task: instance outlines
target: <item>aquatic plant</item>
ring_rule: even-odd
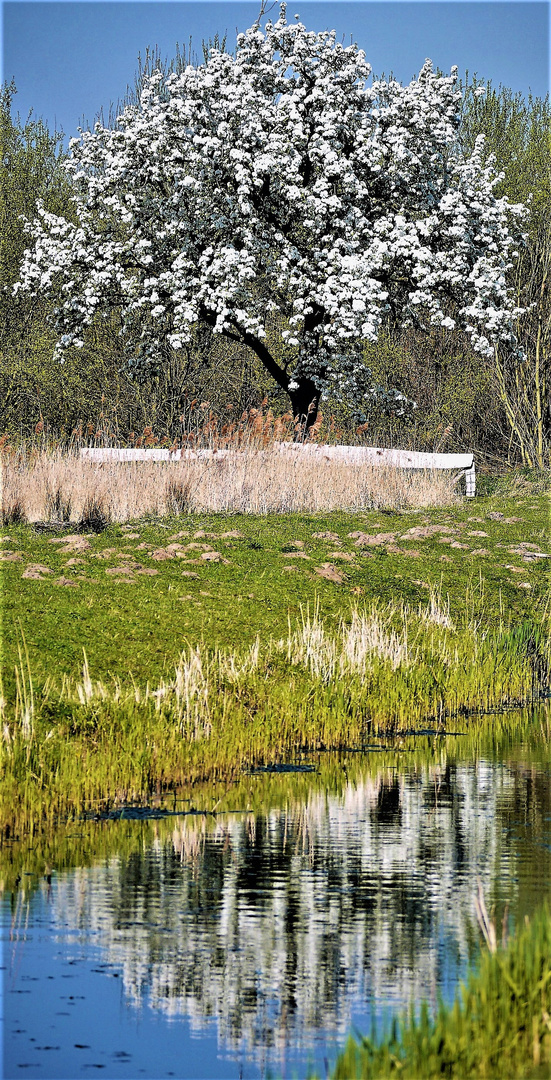
[[[473,970],[452,1006],[441,1004],[433,1016],[425,1003],[418,1011],[413,1005],[408,1016],[393,1021],[389,1033],[383,1038],[350,1039],[335,1067],[332,1080],[388,1080],[399,1076],[404,1080],[432,1080],[443,1075],[464,1080],[468,1078],[523,1078],[548,1076],[551,1063],[551,912],[546,906],[512,936],[507,944],[482,951],[477,969]]]
[[[204,644],[187,646],[170,676],[145,687],[132,681],[93,679],[85,655],[80,677],[48,678],[36,688],[23,643],[17,667],[15,702],[3,701],[3,735],[0,747],[2,786],[0,816],[5,822],[30,801],[43,812],[46,801],[64,813],[70,806],[84,808],[103,798],[135,799],[156,788],[232,775],[245,767],[276,762],[308,750],[360,748],[375,737],[396,738],[425,728],[445,732],[447,721],[538,699],[548,690],[551,661],[551,639],[544,627],[527,622],[519,627],[504,619],[493,631],[471,620],[458,627],[434,619],[435,597],[426,608],[414,610],[402,604],[373,604],[355,611],[330,630],[316,611],[304,610],[298,628],[289,627],[287,638],[261,645],[258,639],[248,650],[210,649]]]

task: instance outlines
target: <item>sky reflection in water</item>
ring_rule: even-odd
[[[478,939],[473,902],[478,877],[500,920],[506,903],[515,921],[548,896],[551,874],[551,768],[539,751],[539,761],[481,759],[410,770],[358,773],[338,791],[311,789],[303,800],[290,800],[285,808],[212,817],[175,817],[152,823],[131,822],[132,843],[116,850],[117,822],[86,827],[112,830],[112,856],[57,873],[7,895],[3,903],[5,1076],[50,1077],[205,1077],[305,1076],[312,1061],[322,1077],[353,1024],[368,1033],[394,1010],[425,998],[434,1005],[439,994],[451,1000]]]

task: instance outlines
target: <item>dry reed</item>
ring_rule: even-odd
[[[310,513],[335,510],[396,509],[451,505],[459,499],[452,477],[447,473],[399,470],[382,466],[371,467],[339,461],[281,454],[277,443],[266,447],[251,442],[223,457],[212,456],[175,461],[101,462],[81,460],[77,450],[20,450],[2,454],[2,523],[22,521],[104,521],[123,522],[146,515],[162,516],[181,512],[216,512],[256,514],[305,512]]]
[[[317,610],[312,613],[303,611],[301,625],[293,634],[290,627],[287,643],[281,642],[280,647],[286,649],[289,662],[304,665],[313,676],[328,682],[336,678],[345,678],[357,673],[366,676],[373,658],[378,658],[389,664],[393,671],[400,665],[408,665],[414,662],[415,656],[408,647],[408,614],[405,608],[400,611],[392,604],[384,609],[360,613],[356,610],[352,612],[350,624],[341,621],[337,636],[328,632]],[[402,623],[402,629],[399,634],[392,628],[392,621],[399,615]]]

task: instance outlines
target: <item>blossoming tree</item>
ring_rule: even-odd
[[[316,417],[320,396],[327,392],[352,399],[360,416],[375,397],[397,411],[407,407],[402,396],[373,388],[362,355],[362,342],[375,340],[383,319],[464,328],[481,354],[490,353],[494,339],[510,336],[513,310],[505,279],[513,254],[509,203],[494,196],[492,169],[483,164],[480,142],[467,159],[458,151],[459,99],[456,70],[448,77],[437,76],[428,60],[412,84],[370,80],[371,70],[359,48],[338,43],[334,32],[310,33],[300,22],[288,23],[284,4],[278,20],[262,29],[259,21],[238,38],[234,56],[213,48],[205,63],[165,77],[159,72],[149,78],[138,102],[126,108],[113,129],[98,125],[72,141],[69,168],[74,184],[75,220],[66,220],[41,209],[30,229],[33,243],[22,263],[19,289],[55,294],[60,351],[82,343],[83,329],[98,317],[117,315],[122,333],[139,333],[139,343],[127,360],[139,372],[153,371],[191,338],[197,323],[251,348],[281,389],[289,394],[298,428],[305,435]],[[268,343],[273,326],[279,327],[279,347],[270,350]]]

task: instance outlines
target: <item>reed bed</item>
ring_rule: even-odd
[[[247,767],[295,758],[306,750],[362,748],[373,738],[400,738],[430,725],[444,733],[449,718],[463,726],[470,715],[541,699],[548,689],[551,666],[551,640],[546,613],[540,624],[504,622],[489,632],[486,621],[467,619],[456,629],[437,593],[421,608],[374,604],[329,630],[316,612],[305,611],[298,627],[290,627],[286,638],[262,645],[257,640],[247,651],[209,649],[205,644],[186,648],[171,677],[153,685],[94,680],[85,656],[80,676],[36,685],[24,644],[20,648],[14,702],[1,701],[2,738],[0,742],[2,789],[0,816],[5,822],[28,802],[57,807],[60,814],[75,806],[83,809],[104,798],[141,799],[153,790],[165,790],[172,785],[234,776]]]
[[[551,1063],[551,913],[546,905],[530,922],[526,922],[506,944],[497,946],[496,934],[485,936],[490,948],[482,952],[478,969],[473,970],[452,1007],[441,1004],[433,1018],[424,1004],[418,1012],[413,1006],[409,1016],[394,1021],[387,1037],[381,1040],[366,1038],[359,1042],[351,1039],[338,1060],[332,1080],[389,1080],[398,1076],[406,1080],[431,1080],[444,1076],[465,1080],[477,1078],[512,1080],[548,1077]]]
[[[485,717],[467,727],[464,736],[454,731],[437,739],[429,734],[406,735],[397,740],[381,740],[376,754],[308,752],[307,763],[314,771],[276,770],[264,775],[264,784],[244,769],[229,781],[224,776],[164,790],[154,785],[144,801],[155,813],[142,819],[139,831],[123,806],[122,793],[98,801],[90,813],[80,818],[77,832],[67,822],[67,812],[61,815],[53,794],[46,802],[36,784],[36,803],[28,802],[11,821],[5,815],[1,824],[10,840],[9,857],[1,862],[0,890],[34,892],[46,867],[54,865],[58,870],[91,864],[97,859],[132,856],[145,842],[166,842],[173,836],[175,823],[172,813],[177,809],[187,816],[179,819],[178,830],[212,836],[228,813],[263,815],[270,809],[289,809],[292,815],[322,805],[328,791],[342,798],[349,785],[361,789],[368,783],[376,790],[380,783],[390,783],[405,766],[410,773],[434,773],[435,780],[447,765],[482,758],[503,760],[513,746],[520,769],[525,761],[532,770],[534,761],[547,762],[551,745],[551,702],[533,708]],[[117,830],[97,827],[96,815],[119,821]],[[71,820],[80,807],[78,803],[68,811]],[[28,833],[33,832],[33,844],[28,843]]]
[[[2,453],[2,523],[26,521],[88,522],[92,520],[121,523],[147,515],[162,516],[177,513],[220,512],[265,515],[270,513],[317,512],[336,510],[397,509],[449,506],[458,502],[458,494],[450,473],[400,470],[381,466],[371,467],[332,460],[282,454],[278,442],[264,444],[252,437],[224,455],[167,462],[94,462],[80,459],[78,449],[20,449]]]

